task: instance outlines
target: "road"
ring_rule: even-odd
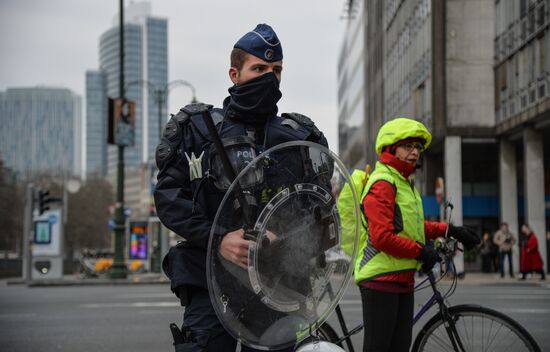
[[[481,285],[461,284],[460,282],[455,292],[448,300],[452,305],[465,304],[476,304],[488,307],[504,313],[517,321],[531,333],[543,351],[550,351],[550,335],[547,328],[550,324],[550,285],[541,286],[485,284]],[[361,323],[362,317],[360,295],[359,290],[351,284],[341,302],[341,306],[349,329]],[[416,312],[432,293],[429,288],[415,293]],[[429,318],[437,312],[433,307],[413,328],[413,342],[417,333]],[[351,338],[356,352],[362,351],[362,331]],[[334,313],[329,319],[330,326],[340,327]],[[342,330],[336,330],[340,334]]]
[[[0,286],[0,350],[6,352],[29,351],[80,351],[84,352],[117,351],[173,351],[168,323],[173,321],[179,324],[181,319],[181,309],[166,284],[150,285],[40,287],[30,288],[16,285]],[[499,310],[513,317],[530,331],[543,350],[550,350],[550,335],[546,332],[550,323],[550,285],[540,286],[460,285],[450,300],[452,304],[467,303],[476,303]],[[342,301],[342,307],[348,324],[353,325],[361,320],[360,292],[351,284]],[[356,351],[362,351],[362,336],[359,334],[354,337]],[[420,303],[429,292],[425,290],[418,293],[415,302]],[[329,320],[333,326],[336,320],[332,315]],[[415,332],[420,326],[421,322],[415,326]]]

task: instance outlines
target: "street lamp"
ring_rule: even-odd
[[[169,92],[174,88],[181,86],[185,86],[191,89],[192,96],[191,103],[197,102],[194,86],[185,80],[175,80],[163,85],[156,85],[146,80],[137,80],[126,83],[125,89],[128,90],[128,87],[132,85],[147,86],[148,93],[151,94],[155,101],[158,109],[158,134],[159,142],[162,137],[162,133],[164,125],[163,120],[162,108],[167,102]],[[160,222],[158,222],[157,243],[155,250],[155,256],[156,260],[154,264],[155,270],[160,271],[160,261],[162,249],[161,248],[161,234],[162,232]],[[155,174],[153,171],[150,177],[156,178]],[[143,112],[143,116],[146,116],[147,112]],[[150,266],[153,267],[153,262]]]
[[[127,270],[124,261],[123,244],[126,227],[125,225],[124,206],[124,143],[117,144],[118,151],[117,174],[117,191],[115,217],[114,234],[115,245],[113,263],[109,271],[110,277],[114,279],[127,278]],[[125,55],[124,48],[124,0],[119,0],[119,58],[119,93],[121,101],[125,102],[124,65],[124,59]]]
[[[175,80],[168,83],[160,87],[146,80],[138,80],[130,82],[126,85],[126,88],[134,84],[138,84],[142,86],[146,85],[149,93],[153,95],[158,109],[158,118],[159,140],[162,136],[163,123],[162,122],[162,107],[167,101],[168,95],[171,89],[175,88],[179,86],[186,86],[191,89],[192,95],[191,103],[197,102],[194,86],[188,82],[184,80]]]

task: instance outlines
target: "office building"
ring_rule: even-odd
[[[546,233],[550,225],[550,0],[502,0],[495,2],[494,74],[495,80],[495,123],[494,132],[497,138],[498,148],[499,187],[501,219],[508,222],[511,229],[516,229],[524,223],[528,223],[537,236],[541,250],[541,254],[547,263]]]
[[[86,170],[86,174],[99,177],[104,177],[107,173],[107,113],[108,106],[107,102],[106,79],[106,75],[100,71],[92,71],[90,70],[86,72]]]
[[[354,1],[348,5],[346,19],[346,32],[339,57],[338,69],[339,133],[339,147],[340,157],[347,161],[347,165],[362,169],[361,164],[365,162],[366,158],[365,137],[368,133],[368,121],[365,117],[367,102],[372,100],[373,96],[366,89],[366,75],[369,64],[365,54],[366,34],[366,12],[363,8],[363,2]]]
[[[415,184],[423,196],[425,214],[429,218],[439,218],[439,207],[434,196],[436,179],[441,176],[445,182],[445,198],[454,203],[453,223],[474,226],[479,232],[496,230],[500,221],[506,221],[517,237],[521,223],[529,222],[539,237],[539,243],[546,243],[550,173],[549,150],[550,116],[550,81],[549,0],[507,0],[445,1],[415,0],[359,1],[349,1],[348,8],[362,7],[364,28],[363,63],[345,59],[339,63],[339,91],[350,91],[349,78],[343,79],[344,73],[361,65],[367,69],[363,80],[365,103],[361,121],[366,135],[360,148],[356,143],[340,144],[340,152],[348,166],[361,167],[366,163],[373,165],[377,157],[374,151],[376,133],[384,122],[395,117],[412,117],[424,123],[432,133],[434,138],[431,146],[423,156],[422,167],[416,174]],[[339,101],[341,127],[347,120],[348,102],[343,95]],[[343,42],[348,43],[358,30],[349,25]],[[352,49],[343,44],[342,57],[347,57]],[[340,140],[349,132],[340,127]]]
[[[167,20],[151,16],[151,3],[143,2],[135,2],[125,7],[124,46],[125,96],[136,103],[135,141],[134,146],[125,148],[125,165],[129,171],[139,169],[142,164],[150,163],[154,158],[154,152],[159,140],[159,123],[157,102],[150,87],[161,89],[167,85],[168,77]],[[119,83],[120,58],[119,53],[119,15],[113,17],[113,27],[104,32],[99,39],[99,70],[88,75],[87,89],[90,89],[89,93],[98,98],[102,95],[98,90],[101,84],[105,90],[103,96],[114,98],[121,95]],[[116,146],[108,145],[106,155],[107,173],[116,173],[118,154]],[[94,115],[104,108],[95,98],[89,98],[87,102],[87,109],[93,116],[94,121],[100,117]],[[102,152],[96,148],[86,154],[89,159],[88,165],[92,171],[103,156],[94,156],[90,153]],[[98,135],[88,135],[87,145],[93,145]],[[161,107],[161,116],[168,116],[166,105]],[[100,77],[104,77],[104,82],[100,82]]]
[[[81,97],[64,88],[42,87],[30,88],[9,88],[4,92],[0,92],[0,156],[4,161],[4,165],[16,172],[19,180],[31,179],[42,174],[46,174],[56,177],[80,176],[82,172],[81,142],[82,138],[81,109]]]

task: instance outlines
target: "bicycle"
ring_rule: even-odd
[[[534,339],[525,328],[508,316],[495,310],[478,305],[466,304],[452,306],[445,300],[454,293],[457,286],[457,278],[455,274],[449,288],[444,294],[438,289],[437,283],[444,278],[448,270],[442,270],[443,275],[438,279],[431,269],[422,280],[415,285],[415,292],[430,286],[434,293],[427,301],[414,315],[413,324],[415,324],[434,306],[438,306],[438,312],[428,320],[419,332],[413,342],[412,351],[457,351],[461,352],[472,351],[522,351],[541,352],[540,348]],[[363,323],[348,331],[341,309],[338,305],[335,310],[344,336],[339,336],[327,322],[321,325],[317,331],[319,339],[336,344],[342,348],[345,341],[349,352],[355,351],[350,337],[363,329]],[[457,248],[457,240],[441,238],[435,241],[437,251],[445,258],[450,258]],[[425,283],[429,281],[429,286]]]

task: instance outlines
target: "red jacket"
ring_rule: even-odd
[[[422,245],[413,240],[395,235],[394,228],[395,189],[391,184],[385,181],[379,181],[373,184],[363,201],[363,205],[369,228],[369,237],[374,247],[395,257],[408,258],[417,258],[420,254]],[[361,286],[388,292],[412,292],[414,288],[414,282],[415,270],[394,273],[378,277],[371,281],[360,283]],[[380,158],[381,162],[394,168],[398,171],[407,179],[414,171],[414,166],[398,159],[393,155],[387,152],[383,152]],[[424,221],[425,233],[426,240],[434,239],[444,235],[448,224],[439,222]]]
[[[527,237],[527,239],[521,247],[521,257],[520,270],[523,274],[531,271],[540,271],[543,267],[543,263],[542,258],[538,249],[538,241],[535,234],[532,231]]]

